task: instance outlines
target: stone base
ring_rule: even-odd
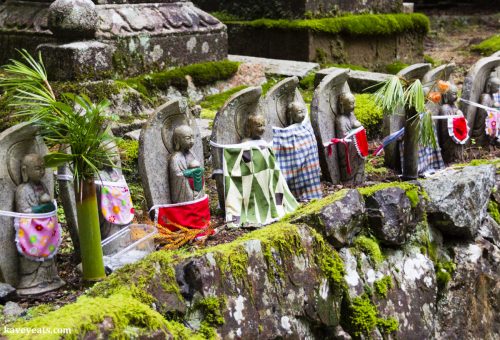
[[[98,17],[97,30],[92,41],[79,42],[67,41],[66,37],[55,36],[49,29],[48,22],[49,2],[41,0],[32,2],[10,1],[0,5],[0,64],[5,64],[10,59],[20,57],[16,50],[26,48],[32,54],[37,48],[43,53],[49,76],[55,80],[103,79],[113,75],[132,76],[171,67],[200,62],[221,60],[227,58],[227,37],[226,26],[212,16],[195,7],[192,3],[181,1],[177,2],[171,1],[163,2],[123,4],[99,4],[95,7]]]
[[[62,287],[66,284],[63,280],[59,279],[58,281],[52,282],[43,286],[41,285],[35,287],[25,288],[18,288],[16,293],[20,296],[34,296],[43,294],[52,291],[56,290]]]
[[[255,28],[242,25],[228,24],[229,38],[229,53],[259,57],[304,61],[312,61],[328,63],[344,63],[363,66],[372,69],[385,71],[385,66],[397,60],[409,64],[421,61],[423,57],[423,44],[424,34],[413,32],[383,36],[351,36],[339,34],[329,34],[320,32],[279,29]]]

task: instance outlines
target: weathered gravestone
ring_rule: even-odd
[[[196,194],[181,192],[185,187],[185,182],[171,178],[171,160],[174,159],[174,165],[187,162],[185,166],[189,169],[189,163],[198,162],[196,167],[203,168],[203,147],[198,127],[195,119],[187,108],[186,104],[178,100],[165,103],[155,111],[141,131],[139,150],[139,171],[141,175],[146,201],[149,208],[165,205],[198,198]],[[183,151],[176,147],[177,140],[183,136],[190,141],[191,147]],[[189,157],[178,152],[189,154]]]
[[[227,40],[226,27],[217,19],[184,0],[164,0],[155,2],[143,0],[118,1],[110,0],[56,0],[20,1],[14,0],[0,4],[0,65],[18,56],[16,49],[26,48],[32,55],[36,49],[42,52],[49,75],[54,79],[94,79],[107,78],[114,74],[133,75],[176,65],[183,65],[197,62],[221,60],[227,57]]]
[[[33,213],[32,208],[38,208],[44,205],[50,205],[53,198],[54,188],[53,174],[49,171],[45,171],[42,158],[48,151],[47,147],[37,133],[37,129],[28,123],[24,123],[13,126],[0,134],[0,190],[0,210],[7,212]],[[53,219],[41,221],[36,230],[44,223],[42,229],[47,228],[55,232],[48,239],[48,243],[57,242],[48,251],[53,252],[49,255],[38,251],[46,252],[37,241],[43,241],[31,238],[33,247],[37,247],[37,251],[33,253],[34,248],[27,249],[23,244],[22,239],[30,233],[33,219],[21,217],[14,218],[2,215],[0,219],[0,267],[2,276],[7,283],[17,288],[20,295],[35,295],[56,289],[65,284],[58,276],[53,256],[56,251],[60,241],[56,239],[60,232]],[[21,255],[21,250],[32,254],[34,256]],[[19,227],[19,232],[14,228],[15,220]],[[16,233],[18,238],[18,249],[16,249]],[[41,256],[47,256],[44,260]]]
[[[491,76],[498,76],[498,70],[500,67],[500,55],[496,56],[494,54],[493,56],[481,59],[472,66],[464,80],[462,91],[462,99],[475,103],[480,103],[482,100],[485,94],[488,94],[487,83]],[[475,139],[478,144],[486,144],[488,140],[485,133],[486,125],[485,120],[487,116],[487,112],[483,109],[477,107],[466,102],[462,102],[461,105],[462,110],[467,118],[470,129],[470,134],[471,138]]]
[[[383,122],[383,136],[388,136],[398,131],[405,126],[405,121],[406,119],[404,110],[401,109],[394,113],[389,115],[384,115]],[[431,69],[431,65],[427,63],[417,63],[419,64],[414,64],[407,67],[398,72],[398,76],[410,81],[414,79],[422,79],[425,75]],[[399,143],[395,142],[388,145],[384,148],[384,157],[386,166],[397,171],[401,171],[400,156]]]
[[[307,107],[297,87],[299,83],[298,77],[291,77],[283,80],[270,89],[264,100],[264,108],[273,129],[273,147],[278,162],[290,189],[299,201],[306,201],[322,197],[322,192],[320,180],[320,170],[317,143],[308,115]]]
[[[311,107],[311,120],[318,144],[322,173],[325,179],[335,184],[342,182],[353,183],[362,183],[364,179],[364,159],[360,155],[361,151],[357,142],[356,135],[349,136],[350,141],[343,140],[350,133],[362,127],[353,114],[355,99],[351,92],[347,83],[348,70],[336,70],[324,78],[315,90]],[[337,145],[331,145],[335,138],[339,140]],[[366,134],[363,141],[366,143]],[[366,146],[364,152],[368,151]]]

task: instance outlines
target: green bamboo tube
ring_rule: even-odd
[[[96,191],[96,187],[93,179],[89,180],[84,180],[80,182],[80,187],[75,187],[76,208],[80,243],[83,272],[83,279],[87,281],[98,281],[104,278],[105,274],[102,249]]]

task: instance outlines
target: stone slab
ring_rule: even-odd
[[[359,93],[366,92],[374,92],[374,89],[366,89],[371,86],[375,85],[389,78],[392,75],[388,74],[374,72],[349,70],[348,77],[347,81],[351,90],[351,91]],[[347,70],[340,68],[333,67],[320,70],[316,73],[315,82],[315,86],[317,86],[325,76],[334,72],[341,70]]]
[[[296,76],[301,78],[309,73],[320,69],[319,63],[286,60],[278,59],[264,58],[248,56],[236,55],[231,55],[231,54],[227,56],[229,60],[238,62],[256,64],[262,65],[266,74],[291,77],[292,76]]]

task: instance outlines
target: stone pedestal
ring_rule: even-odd
[[[121,1],[107,0],[91,0],[23,1],[8,0],[0,6],[0,65],[18,56],[15,50],[24,48],[33,54],[38,48],[44,56],[49,76],[57,80],[106,78],[113,74],[131,76],[168,67],[206,61],[214,61],[227,58],[227,39],[226,26],[212,16],[195,7],[191,2],[166,0],[151,2],[140,0]],[[87,14],[78,13],[80,9]]]

